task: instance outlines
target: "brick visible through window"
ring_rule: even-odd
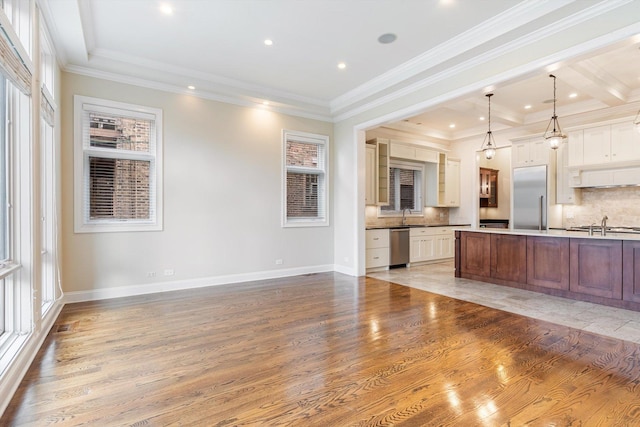
[[[286,213],[284,221],[285,225],[302,224],[325,225],[327,220],[326,213],[327,196],[326,191],[326,156],[328,139],[324,136],[290,132],[286,131],[284,144],[285,158],[285,204],[284,209]]]

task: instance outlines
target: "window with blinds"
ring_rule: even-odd
[[[290,131],[283,131],[284,170],[283,185],[284,189],[283,216],[283,226],[319,226],[328,225],[327,208],[328,204],[327,177],[327,165],[328,137],[319,135]]]
[[[422,213],[422,186],[423,166],[406,162],[392,162],[389,172],[389,205],[380,207],[379,212],[380,216],[389,215],[396,215],[401,214],[403,210],[408,209],[416,213]]]
[[[159,133],[162,117],[161,110],[85,97],[75,96],[76,130],[76,179],[80,193],[76,194],[76,232],[155,230],[161,229],[161,180],[160,171],[161,139]]]

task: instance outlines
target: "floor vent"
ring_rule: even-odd
[[[56,332],[67,332],[71,329],[71,325],[69,324],[60,324],[62,325],[58,325],[57,328]]]

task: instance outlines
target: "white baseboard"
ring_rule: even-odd
[[[355,268],[338,265],[337,264],[333,266],[333,271],[343,274],[351,276],[358,276],[357,272]]]
[[[22,345],[22,348],[3,374],[0,383],[0,416],[4,413],[11,400],[30,366],[59,315],[63,305],[62,300],[57,300],[44,318],[39,331],[28,336]]]
[[[228,275],[185,280],[171,281],[147,284],[135,284],[128,286],[89,290],[85,291],[65,292],[64,299],[64,303],[71,303],[116,298],[187,289],[191,289],[219,285],[294,276],[299,275],[315,273],[337,271],[338,266],[330,265],[313,266],[274,270]],[[338,271],[345,274],[355,275],[345,271]]]

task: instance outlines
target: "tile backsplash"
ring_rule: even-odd
[[[423,216],[406,216],[406,224],[413,225],[434,225],[449,224],[449,208],[435,208],[427,207],[423,209]],[[396,226],[402,224],[402,219],[400,216],[396,217],[377,217],[378,208],[374,206],[366,206],[365,213],[365,227],[375,227]]]
[[[580,205],[564,205],[563,212],[563,226],[566,227],[589,225],[595,223],[599,226],[604,215],[608,216],[608,224],[612,226],[629,226],[640,227],[640,186],[632,187],[594,188],[586,188],[582,189],[582,201]]]

